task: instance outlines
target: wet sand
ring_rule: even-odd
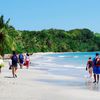
[[[41,69],[35,67],[38,65],[31,65],[29,69],[26,69],[25,67],[22,69],[18,69],[18,74],[17,72],[18,77],[16,78],[12,78],[12,74],[10,70],[8,70],[8,66],[6,61],[6,65],[2,70],[2,72],[0,76],[0,100],[86,100],[99,100],[100,98],[100,84],[93,84],[92,81],[94,80],[87,78],[81,78],[73,76],[65,75],[67,76],[62,75],[58,74],[60,75],[53,74],[48,72],[48,70],[42,68],[43,65],[41,65]],[[37,60],[37,57],[34,57],[34,61]]]

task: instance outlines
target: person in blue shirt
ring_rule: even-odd
[[[20,69],[22,69],[24,62],[24,57],[22,53],[20,53],[19,57],[19,61]]]

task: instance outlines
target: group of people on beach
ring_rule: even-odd
[[[89,60],[88,58],[86,69],[89,73],[90,77],[92,77],[92,72],[94,75],[93,74],[94,78],[93,84],[94,83],[99,83],[99,79],[100,69],[100,58],[99,53],[96,53],[95,58],[94,56],[93,61],[91,57],[89,57]]]
[[[16,70],[17,72],[18,66],[18,62],[20,66],[20,70],[21,68],[22,70],[23,66],[26,66],[27,70],[29,68],[30,60],[29,55],[27,52],[25,55],[21,53],[20,53],[18,56],[14,50],[13,53],[9,62],[9,69],[13,70],[12,71],[12,74],[14,78],[17,77]],[[96,53],[95,57],[92,59],[90,56],[87,62],[86,69],[89,73],[90,76],[88,77],[92,77],[93,75],[94,79],[93,83],[99,83],[99,79],[100,69],[100,58],[99,53]],[[3,65],[4,67],[3,60],[1,59],[1,55],[0,58],[0,72],[1,74],[1,69]]]
[[[17,77],[16,70],[17,72],[18,66],[18,62],[20,66],[20,70],[21,68],[22,70],[23,66],[26,66],[27,70],[29,68],[30,62],[30,58],[28,53],[24,54],[20,53],[19,55],[15,53],[17,52],[13,51],[13,53],[10,58],[9,61],[9,69],[13,70],[12,71],[12,74],[14,78]],[[4,65],[4,63],[1,55],[0,57],[0,72],[1,74],[1,69]]]
[[[16,70],[17,72],[18,66],[18,62],[20,66],[20,69],[22,69],[24,64],[24,67],[25,65],[28,70],[30,62],[29,54],[27,52],[26,55],[23,55],[21,52],[18,56],[14,50],[13,53],[11,57],[11,61],[9,63],[9,69],[12,69],[12,73],[14,78],[17,77]]]

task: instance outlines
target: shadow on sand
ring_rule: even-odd
[[[3,77],[6,78],[13,78],[15,77],[8,76]]]
[[[86,89],[94,91],[100,91],[100,85],[96,83],[95,85],[92,81],[88,80],[90,81],[78,80],[60,80],[54,79],[56,80],[52,79],[39,79],[34,81],[44,82],[50,84],[64,86],[68,86],[77,88]]]

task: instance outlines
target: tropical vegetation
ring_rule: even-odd
[[[13,26],[9,25],[9,23],[10,19],[9,19],[6,21],[4,21],[4,18],[2,14],[0,17],[0,54],[3,55],[6,53],[10,53],[13,51],[11,50],[16,50],[18,53],[23,52],[31,52],[29,53],[38,52],[75,52],[82,51],[80,52],[93,51],[100,51],[100,33],[95,33],[92,31],[86,28],[82,29],[75,29],[67,31],[59,29],[46,29],[39,31],[20,30],[16,30]]]

